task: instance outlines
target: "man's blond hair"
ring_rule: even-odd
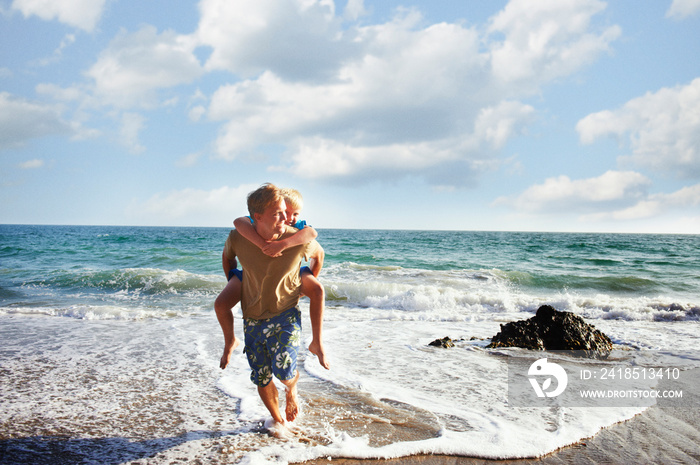
[[[280,190],[282,196],[283,196],[288,207],[292,206],[291,207],[296,210],[299,210],[303,208],[303,200],[302,196],[298,190],[290,188],[284,188]]]
[[[278,202],[284,198],[281,193],[280,189],[270,183],[266,183],[254,191],[248,194],[247,200],[248,210],[250,215],[258,214],[262,214],[269,206]]]

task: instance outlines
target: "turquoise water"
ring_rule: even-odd
[[[396,310],[421,310],[409,302],[411,291],[398,291],[396,284],[413,287],[412,292],[471,291],[482,295],[479,306],[465,294],[445,303],[451,313],[508,310],[533,312],[542,301],[558,303],[562,307],[592,316],[610,316],[626,318],[697,319],[700,302],[700,235],[661,235],[423,231],[321,230],[319,239],[326,252],[326,265],[321,277],[327,288],[330,305],[370,307],[372,302],[381,302],[380,307],[394,306]],[[220,256],[228,228],[165,228],[81,226],[22,226],[0,225],[0,309],[97,318],[168,317],[211,311],[213,300],[224,284]],[[373,284],[361,288],[360,283]]]

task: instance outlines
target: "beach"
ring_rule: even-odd
[[[117,331],[107,330],[101,322],[58,319],[38,327],[34,318],[3,317],[2,322],[2,339],[8,342],[10,333],[24,342],[4,344],[1,358],[3,411],[0,427],[0,462],[9,464],[76,463],[236,463],[258,448],[278,447],[283,453],[286,446],[308,443],[328,444],[328,437],[296,436],[284,441],[270,437],[261,425],[252,420],[246,422],[236,421],[236,412],[240,410],[237,399],[223,394],[214,384],[219,375],[214,358],[197,371],[192,367],[200,362],[207,343],[193,338],[189,345],[171,339],[177,334],[171,322],[142,323],[137,326],[124,324]],[[364,460],[322,457],[310,460],[311,464],[331,463],[352,464],[470,464],[493,463],[513,464],[664,463],[697,463],[700,459],[700,417],[698,409],[673,409],[654,406],[631,419],[600,430],[596,435],[539,458],[501,460],[425,454],[378,460]],[[375,446],[401,441],[421,441],[440,433],[426,429],[419,413],[405,406],[374,402],[361,392],[314,388],[307,377],[301,382],[302,402],[307,412],[299,425],[313,425],[330,409],[336,412],[334,424],[338,430],[375,439]],[[56,334],[73,335],[70,349],[56,346]],[[115,355],[125,350],[131,366],[114,366]],[[213,331],[217,329],[213,321],[201,322]],[[687,393],[697,392],[696,386],[682,386]],[[365,404],[364,411],[358,416],[358,404]],[[263,459],[254,456],[248,458],[253,464]],[[175,354],[168,347],[188,351]],[[181,356],[194,362],[184,366]],[[687,401],[697,404],[697,396]],[[277,459],[267,456],[274,463]]]
[[[685,464],[700,463],[700,419],[697,410],[652,408],[631,419],[601,430],[594,436],[539,458],[500,460],[494,460],[466,457],[439,455],[423,455],[403,457],[394,459],[370,460],[334,459],[330,461],[322,459],[305,462],[311,464],[332,463],[346,465],[398,464],[407,465],[486,465],[490,464],[515,465],[558,465],[571,464],[582,465],[589,464],[672,463]]]
[[[0,399],[0,463],[330,463],[371,463],[364,459],[381,459],[382,463],[495,463],[573,463],[698,463],[700,440],[698,410],[698,295],[697,258],[687,252],[698,246],[695,236],[670,237],[436,232],[355,231],[321,230],[327,261],[321,277],[328,294],[324,333],[331,370],[324,370],[305,349],[300,355],[302,415],[286,441],[271,437],[264,428],[267,415],[249,378],[249,368],[239,348],[226,371],[218,367],[224,340],[212,309],[214,298],[225,282],[220,269],[220,251],[227,229],[206,228],[4,227],[0,282]],[[508,388],[509,361],[529,356],[523,349],[487,349],[487,344],[503,323],[530,318],[539,305],[546,303],[578,314],[610,337],[629,367],[665,369],[676,378],[645,380],[643,391],[682,390],[683,397],[641,406],[634,402],[572,406],[563,401],[547,407],[514,406]],[[452,349],[430,348],[429,342],[447,335],[457,342]],[[301,300],[305,348],[309,341],[308,300]],[[240,337],[240,311],[236,309],[236,331]],[[577,362],[555,357],[562,366]],[[587,380],[570,378],[570,387]]]

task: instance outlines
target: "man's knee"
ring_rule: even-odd
[[[294,375],[293,377],[286,379],[281,379],[278,377],[279,378],[281,383],[289,389],[293,388],[297,383],[299,379],[299,374],[298,370],[295,369],[293,373]]]

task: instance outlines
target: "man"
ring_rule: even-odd
[[[323,262],[323,249],[314,241],[286,249],[277,257],[271,257],[265,254],[254,244],[234,230],[229,235],[224,248],[223,257],[225,267],[235,267],[237,258],[241,263],[243,270],[241,306],[244,320],[244,348],[251,370],[251,379],[258,387],[258,392],[264,404],[272,416],[273,424],[271,430],[276,431],[276,425],[285,425],[285,419],[281,415],[277,388],[272,381],[273,374],[284,384],[286,391],[286,401],[285,412],[287,421],[294,421],[299,413],[297,394],[297,383],[299,374],[296,368],[298,349],[300,345],[301,317],[297,307],[301,291],[300,262],[304,255],[313,261]],[[256,232],[266,241],[278,241],[288,237],[298,231],[286,224],[285,201],[278,188],[270,184],[265,184],[248,195],[248,210],[253,219]],[[225,349],[221,364],[225,367],[232,351],[239,344],[233,332],[233,318],[230,306],[215,304],[217,317],[224,333]],[[227,293],[226,287],[222,293],[224,301]]]

